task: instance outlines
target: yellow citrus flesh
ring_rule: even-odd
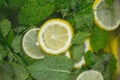
[[[93,8],[94,12],[95,22],[98,26],[99,27],[105,30],[110,31],[115,29],[119,26],[120,22],[120,4],[119,6],[120,2],[119,0],[115,0],[113,4],[112,6],[111,4],[112,8],[109,8],[106,3],[105,0],[95,0],[94,5],[93,3]]]
[[[46,53],[52,54],[56,54],[65,53],[63,52],[67,51],[71,44],[71,40],[73,36],[73,31],[72,27],[69,22],[66,21],[62,19],[53,19],[49,20],[43,24],[38,34],[38,41],[41,47]]]

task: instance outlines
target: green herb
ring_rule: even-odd
[[[99,52],[98,51],[103,49],[107,46],[109,38],[109,32],[103,31],[105,30],[100,29],[96,26],[93,30],[93,31],[90,37],[90,43],[92,47],[92,48],[95,52]]]
[[[92,6],[90,5],[80,10],[73,15],[74,16],[75,24],[75,29],[78,29],[82,31],[91,31],[94,26],[94,17],[93,19],[94,16],[93,15]]]
[[[13,75],[13,71],[11,66],[9,65],[11,64],[5,63],[2,65],[0,65],[0,80],[11,80],[11,79]]]
[[[27,71],[24,66],[19,64],[13,63],[10,64],[12,65],[14,72],[14,80],[26,80],[29,76],[28,72]]]
[[[10,9],[17,10],[19,9],[25,4],[27,0],[7,0],[7,3]]]
[[[86,32],[77,32],[79,33],[75,34],[74,38],[72,40],[72,44],[77,45],[84,43],[87,38],[89,37],[90,33]]]
[[[5,39],[6,37],[10,31],[11,27],[11,24],[9,20],[5,19],[4,19],[0,21],[0,31],[2,34]]]
[[[55,8],[54,4],[48,3],[47,3],[44,5],[39,5],[37,1],[38,0],[28,0],[28,2],[26,2],[26,4],[22,7],[21,8],[21,9],[18,16],[18,20],[20,24],[25,25],[33,25],[37,24],[43,20],[47,17],[54,12]]]
[[[37,62],[37,63],[29,65],[28,68],[28,70],[33,78],[37,80],[70,80],[70,75],[73,67],[73,63],[71,62],[72,61],[67,58],[68,57],[60,56],[50,56],[48,57],[47,57],[42,60]]]
[[[114,56],[114,55],[107,53],[101,52],[97,53],[93,53],[89,51],[90,52],[85,53],[84,57],[85,57],[86,66],[90,68],[89,69],[97,70],[101,72],[103,74],[104,80],[110,80],[114,78],[115,71],[117,68],[116,63],[117,65],[117,61]]]
[[[84,54],[85,49],[84,51],[85,47],[84,44],[80,44],[82,45],[77,45],[72,47],[70,51],[72,57],[71,57],[74,62],[79,62],[82,58],[82,57]]]

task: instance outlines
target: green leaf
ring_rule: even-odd
[[[94,53],[92,53],[89,51],[85,53],[84,56],[85,61],[86,65],[89,65],[91,67],[94,63],[95,65],[96,59],[95,61],[96,57],[95,59],[96,55],[95,57]]]
[[[18,10],[19,9],[25,4],[27,0],[6,0],[8,5],[10,8],[10,9],[14,10]]]
[[[77,12],[73,14],[73,15],[75,22],[75,29],[78,29],[82,31],[89,31],[89,33],[92,29],[94,25],[94,17],[92,7],[91,5],[90,5],[86,7],[82,9],[81,9]]]
[[[78,45],[85,42],[85,41],[88,37],[90,34],[91,33],[85,32],[79,32],[76,34],[75,35],[72,40],[72,44],[74,44]]]
[[[28,65],[28,70],[33,78],[37,80],[70,80],[70,76],[73,66],[73,62],[72,64],[71,59],[70,61],[67,57],[58,55],[59,56],[52,56],[46,57],[42,60],[39,61],[35,63],[30,65],[29,67]]]
[[[93,51],[97,52],[102,49],[103,49],[107,46],[109,38],[109,32],[105,31],[100,29],[96,26],[93,31],[90,37],[90,43],[92,47]]]
[[[104,80],[114,80],[114,76],[112,75],[114,75],[117,68],[117,61],[114,56],[113,54],[109,53],[101,52],[95,53],[91,52],[87,52],[86,54],[85,52],[84,59],[85,57],[86,66],[90,69],[97,70],[101,72],[104,78]]]
[[[8,56],[8,50],[3,47],[0,47],[0,51],[1,59],[1,64],[4,63],[4,58]]]
[[[0,65],[0,80],[12,80],[13,74],[13,70],[11,66],[7,63],[2,64],[4,65]]]
[[[45,3],[47,4],[40,6],[42,5],[39,5],[37,0],[28,0],[26,4],[25,3],[24,7],[22,7],[19,13],[18,18],[19,23],[23,25],[34,25],[39,23],[45,19],[47,17],[54,12],[55,8],[54,4],[49,3]]]
[[[0,30],[3,35],[3,36],[5,39],[11,29],[11,24],[9,20],[5,19],[4,19],[0,21]]]
[[[56,7],[57,11],[61,13],[63,18],[70,14],[71,4],[71,0],[56,0],[58,1],[54,0],[55,2]]]
[[[14,71],[14,80],[26,80],[29,76],[28,72],[27,71],[24,66],[20,65],[21,64],[11,63],[12,66]]]
[[[6,5],[6,1],[4,0],[0,0],[0,8],[3,7],[7,6]]]
[[[84,51],[85,47],[84,44],[80,44],[82,45],[78,45],[74,46],[70,49],[71,57],[74,62],[76,62],[80,61],[82,57],[84,54],[85,49]]]
[[[12,42],[14,38],[14,32],[11,30],[7,36],[6,39],[6,43],[9,45],[7,46],[11,46]]]
[[[4,55],[0,54],[0,66],[3,62],[3,56]]]
[[[16,35],[13,40],[11,46],[16,53],[22,53],[23,52],[22,49],[22,35]]]

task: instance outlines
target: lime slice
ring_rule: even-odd
[[[63,52],[67,51],[71,44],[71,40],[73,36],[73,30],[71,24],[66,21],[62,19],[53,19],[49,20],[43,24],[39,32],[38,37],[38,41],[41,47],[46,53],[52,54],[56,54],[65,53]]]
[[[105,30],[110,31],[115,29],[119,26],[120,22],[120,0],[114,0],[114,3],[110,6],[107,5],[105,1],[106,0],[95,0],[94,4],[93,5],[94,14],[95,18],[95,23],[101,28]]]
[[[23,38],[22,45],[23,49],[26,54],[32,58],[37,59],[39,59],[44,58],[44,54],[43,56],[42,51],[39,46],[37,41],[37,37],[38,31],[41,29],[37,28],[33,28],[35,29],[32,29],[26,32]]]
[[[89,71],[82,72],[77,78],[76,80],[104,80],[102,74],[98,71],[93,70],[89,70]]]

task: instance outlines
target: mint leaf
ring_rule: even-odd
[[[17,10],[19,9],[25,4],[27,0],[7,0],[7,3],[10,8],[10,9]]]
[[[92,7],[91,5],[88,6],[84,8],[83,6],[83,9],[81,9],[73,15],[75,22],[75,29],[78,29],[82,31],[89,31],[90,32],[91,31],[93,26],[94,26],[94,17]]]
[[[82,57],[84,54],[85,49],[84,51],[85,47],[84,44],[80,44],[82,45],[77,45],[73,46],[70,50],[72,60],[75,62],[76,62],[80,61]]]
[[[26,3],[21,9],[18,15],[18,22],[22,25],[35,25],[42,21],[47,17],[54,12],[55,8],[54,4],[48,3],[47,3],[44,5],[39,5],[37,0],[28,0]]]
[[[20,65],[21,64],[11,63],[12,66],[14,71],[14,80],[26,80],[29,76],[28,72],[27,71],[24,66]]]
[[[0,47],[0,53],[1,59],[0,64],[3,64],[4,62],[4,58],[7,57],[9,52],[8,51],[8,50],[1,46]]]
[[[92,33],[90,37],[90,43],[92,47],[92,49],[96,52],[97,52],[102,49],[103,49],[107,46],[109,37],[109,32],[99,29],[96,25],[95,28],[94,28]]]
[[[14,38],[14,32],[11,30],[7,36],[6,39],[6,43],[9,45],[7,46],[11,46],[12,42]]]
[[[0,80],[12,80],[13,74],[13,70],[9,63],[5,63],[2,65],[0,65]]]
[[[11,29],[11,24],[9,20],[5,19],[4,19],[0,21],[0,31],[2,34],[5,39]]]
[[[3,62],[3,56],[4,55],[0,54],[0,66]]]
[[[37,80],[70,80],[70,76],[73,66],[73,62],[72,64],[71,59],[70,61],[67,57],[58,55],[59,56],[52,56],[46,57],[42,60],[39,61],[35,63],[30,65],[29,67],[28,65],[28,70],[33,78]]]
[[[77,45],[85,42],[85,41],[88,37],[90,34],[91,33],[85,32],[79,32],[76,34],[75,35],[72,40],[72,44],[76,44]]]
[[[114,80],[114,76],[113,75],[115,72],[117,68],[117,61],[114,56],[113,54],[109,53],[101,52],[95,53],[91,52],[87,52],[86,54],[85,52],[84,59],[85,57],[86,66],[90,69],[97,70],[101,72],[104,78],[104,80]]]
[[[14,38],[12,43],[11,46],[16,53],[22,53],[23,52],[22,49],[22,35],[16,35]]]
[[[4,0],[0,0],[0,8],[3,7],[7,6],[6,5],[6,1]]]
[[[92,53],[89,51],[85,53],[84,56],[85,61],[86,65],[89,65],[91,67],[94,63],[95,65],[96,59],[95,61],[96,57],[94,54],[95,53]]]

